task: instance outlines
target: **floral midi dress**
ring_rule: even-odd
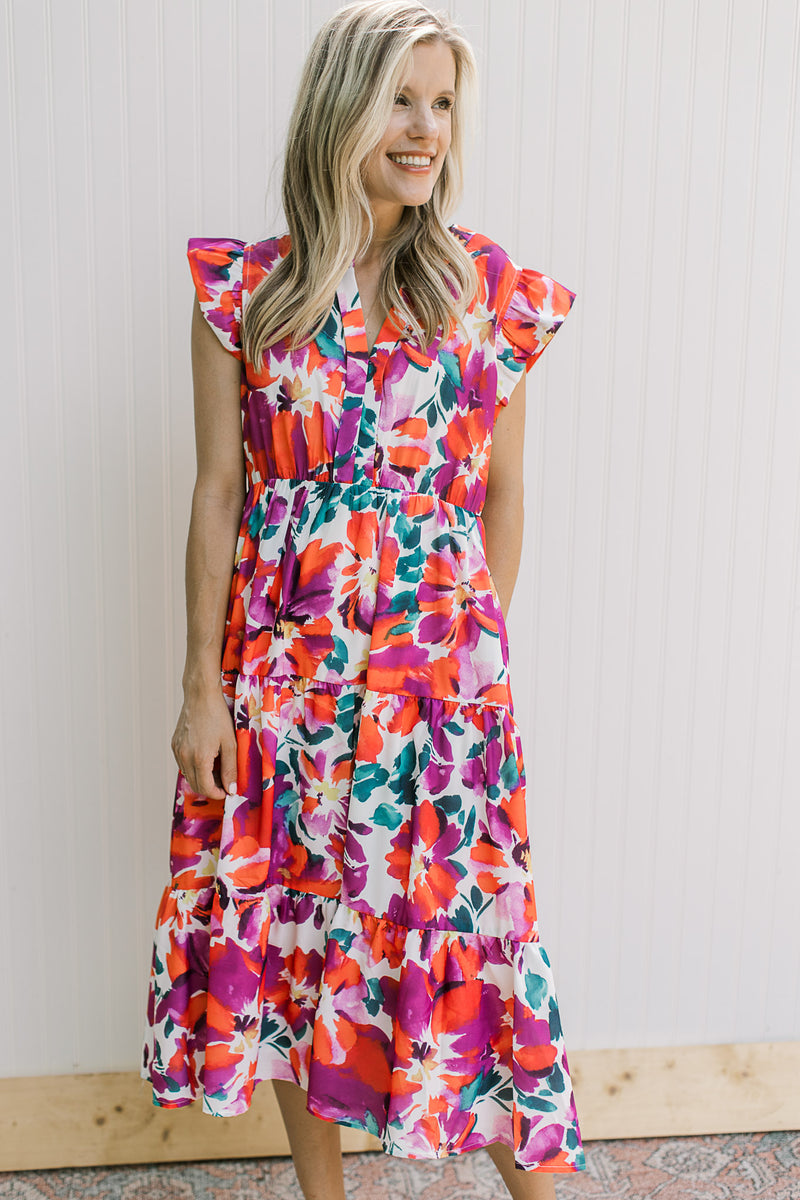
[[[535,270],[521,269],[489,238],[452,226],[476,264],[480,287],[461,329],[423,349],[392,310],[369,352],[354,268],[347,269],[322,332],[300,351],[279,342],[266,351],[261,370],[242,364],[241,404],[248,487],[236,552],[221,664],[223,689],[234,720],[238,757],[236,793],[220,801],[195,794],[179,775],[173,811],[169,877],[157,912],[142,1070],[158,1106],[175,1109],[201,1097],[203,1111],[225,1117],[247,1111],[256,1082],[281,1078],[307,1088],[309,1110],[322,1118],[372,1131],[388,1153],[411,1158],[443,1157],[502,1141],[513,1148],[518,1167],[570,1173],[585,1164],[550,960],[539,940],[526,818],[524,763],[509,685],[507,633],[486,557],[482,517],[495,415],[568,314],[575,294]],[[285,236],[250,244],[224,239],[191,239],[187,253],[202,312],[223,345],[241,360],[240,321],[248,299],[291,244]]]

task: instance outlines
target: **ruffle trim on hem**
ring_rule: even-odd
[[[248,1111],[256,1082],[287,1079],[307,1089],[309,1110],[323,1119],[363,1129],[379,1137],[386,1153],[407,1158],[440,1158],[502,1142],[511,1146],[520,1169],[565,1172],[584,1169],[585,1163],[550,962],[542,944],[451,930],[416,929],[345,906],[337,899],[291,891],[277,884],[255,898],[220,895],[214,886],[190,893],[166,887],[159,908],[152,964],[142,1076],[152,1084],[154,1105],[180,1108],[201,1097],[204,1113],[228,1117]]]

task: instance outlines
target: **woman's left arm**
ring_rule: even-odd
[[[525,406],[525,372],[509,398],[508,404],[497,411],[493,435],[486,498],[481,515],[485,529],[487,562],[498,593],[504,619],[507,615],[519,569],[523,529],[523,462]]]

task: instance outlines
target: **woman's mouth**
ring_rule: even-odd
[[[415,172],[423,172],[430,169],[434,156],[429,155],[411,154],[389,154],[387,157],[397,166],[405,170]]]

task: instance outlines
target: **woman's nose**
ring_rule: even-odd
[[[431,136],[435,134],[437,129],[435,117],[432,109],[423,105],[415,107],[412,123],[412,131],[418,136]]]

